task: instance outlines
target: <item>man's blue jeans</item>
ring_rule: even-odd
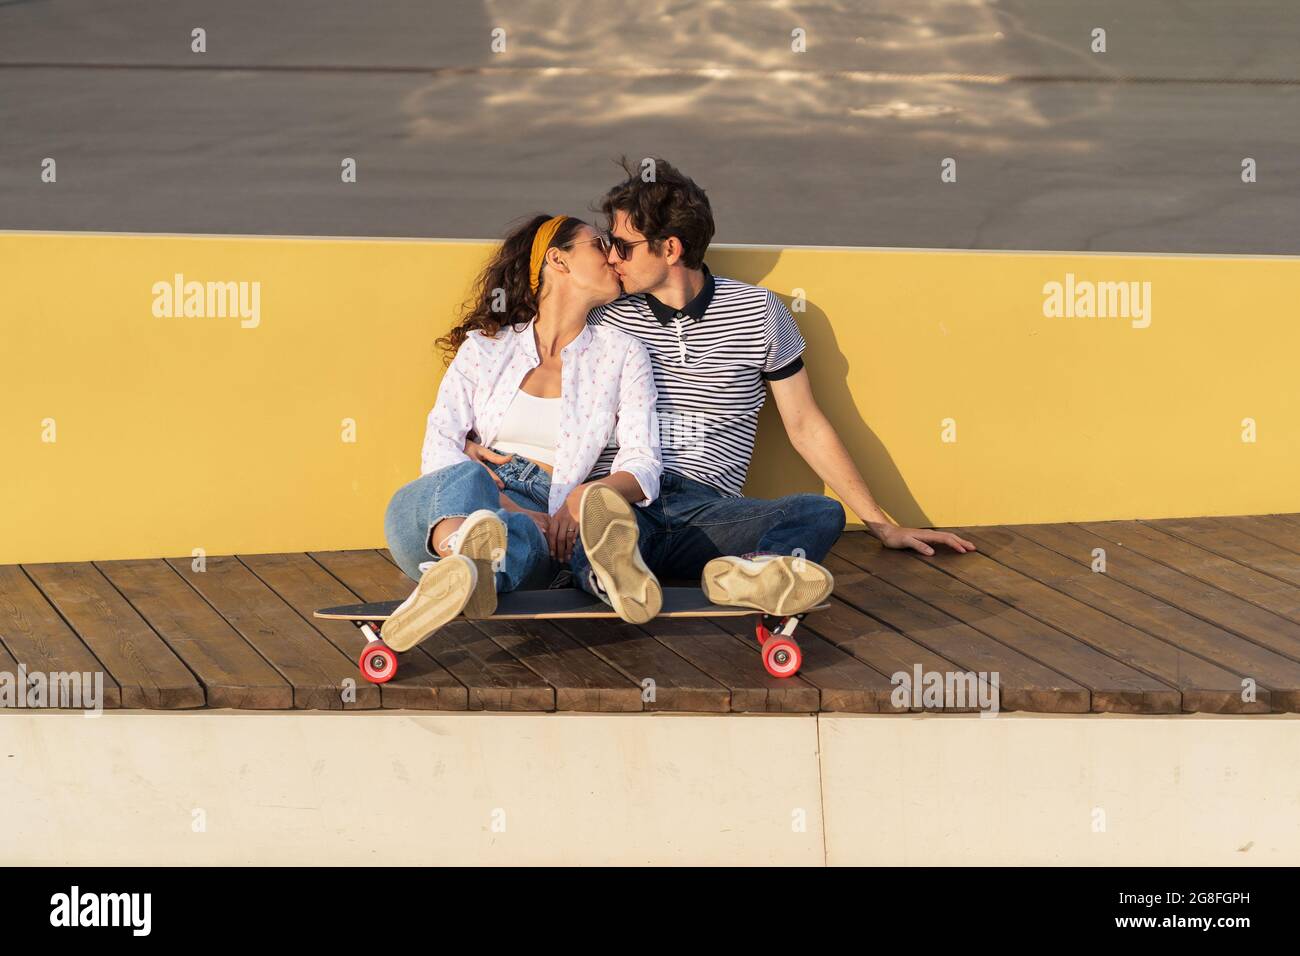
[[[507,552],[495,575],[498,593],[527,588],[546,588],[552,583],[561,567],[551,558],[546,540],[530,516],[501,507],[501,493],[526,510],[547,512],[550,478],[538,465],[516,456],[503,465],[490,465],[505,484],[504,490],[498,488],[483,465],[473,461],[462,462],[424,475],[399,489],[390,500],[385,517],[385,533],[389,549],[401,569],[413,580],[420,580],[419,564],[441,558],[429,549],[430,531],[444,518],[465,516],[480,509],[493,510],[507,526]]]
[[[769,500],[728,496],[708,485],[666,470],[662,476],[659,497],[647,507],[634,507],[639,527],[640,552],[647,565],[663,581],[680,578],[697,585],[706,562],[720,556],[764,552],[802,556],[813,562],[821,562],[844,530],[846,517],[841,503],[823,495],[802,493]],[[579,585],[588,589],[588,563],[580,542],[575,548],[570,565]]]

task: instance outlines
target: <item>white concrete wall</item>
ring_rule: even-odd
[[[916,865],[1025,864],[1122,865],[1295,865],[1300,862],[1300,719],[1297,715],[1132,717],[1115,715],[935,715],[884,718],[821,716],[823,802],[830,864]]]
[[[1300,719],[1293,715],[1260,718],[1060,716],[649,715],[357,713],[109,712],[99,717],[14,711],[0,714],[0,864],[529,864],[912,864],[1031,863],[1300,864]]]
[[[93,720],[77,715],[10,712],[0,716],[0,862],[12,864],[364,864],[625,863],[819,863],[824,859],[815,719],[719,719],[646,715],[339,713],[245,713],[213,711],[187,714],[107,713]],[[807,814],[804,833],[791,830],[795,808]],[[195,810],[203,811],[205,832],[192,831]]]

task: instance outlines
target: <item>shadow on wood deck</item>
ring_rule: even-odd
[[[404,656],[398,679],[379,687],[362,681],[355,662],[365,640],[348,622],[313,620],[316,607],[404,597],[412,586],[382,550],[210,557],[199,573],[188,558],[0,566],[0,674],[103,671],[105,708],[374,709],[624,712],[628,711],[896,713],[894,673],[997,673],[1001,710],[1052,713],[1259,713],[1300,711],[1300,514],[952,529],[977,542],[979,553],[928,558],[884,549],[864,533],[846,533],[826,562],[837,578],[832,610],[810,615],[798,632],[806,663],[798,676],[780,681],[763,672],[750,618],[658,620],[639,627],[615,621],[457,622]],[[928,706],[923,696],[921,710],[975,710],[973,699],[964,706]]]

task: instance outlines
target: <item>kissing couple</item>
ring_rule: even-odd
[[[827,599],[834,579],[821,563],[846,526],[844,505],[826,495],[801,493],[770,500],[742,496],[762,407],[770,387],[793,448],[886,546],[933,554],[932,543],[972,551],[975,545],[949,532],[899,527],[880,510],[838,434],[817,405],[805,365],[805,340],[784,301],[766,288],[712,273],[704,261],[715,227],[706,191],[664,159],[647,160],[650,176],[621,160],[626,177],[600,200],[603,229],[568,215],[536,215],[509,233],[487,262],[458,324],[438,342],[449,363],[427,422],[419,477],[397,490],[385,511],[385,532],[390,552],[417,587],[383,626],[384,641],[395,651],[407,650],[457,616],[491,617],[500,592],[554,586],[565,578],[605,602],[624,620],[642,624],[660,613],[663,579],[696,579],[711,602],[783,616],[801,613]]]

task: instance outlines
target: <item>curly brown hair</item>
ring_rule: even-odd
[[[627,179],[610,189],[601,201],[599,208],[605,218],[608,227],[612,228],[616,210],[626,212],[633,227],[649,240],[647,247],[657,254],[663,240],[675,235],[683,245],[682,263],[688,268],[699,269],[715,230],[711,206],[704,190],[664,159],[653,156],[654,182],[644,182],[638,167],[622,155],[616,162],[627,175]]]
[[[462,305],[462,321],[434,343],[443,350],[444,364],[449,364],[470,333],[477,330],[495,338],[502,328],[527,325],[538,313],[538,297],[530,288],[530,267],[532,244],[539,228],[553,216],[538,213],[509,232],[476,279],[471,296]],[[580,219],[568,216],[557,230],[547,248],[569,249],[586,223]],[[543,264],[542,279],[544,285],[546,269]]]

